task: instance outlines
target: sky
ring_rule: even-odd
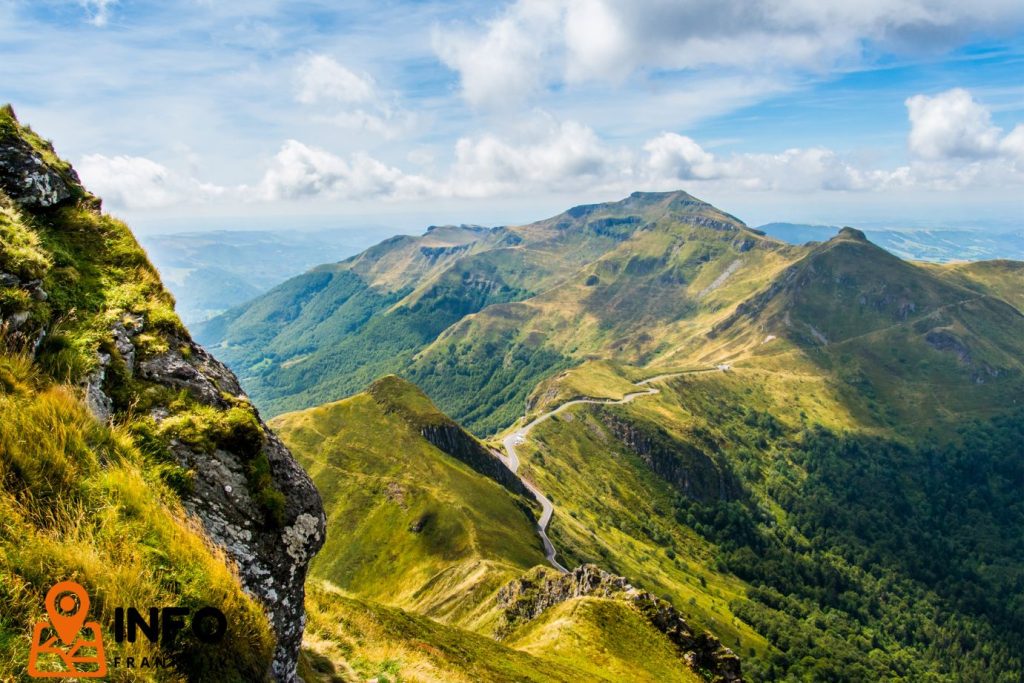
[[[434,223],[516,224],[542,219],[576,204],[615,200],[635,191],[683,189],[755,225],[775,221],[852,225],[1020,229],[1024,212],[1024,2],[1013,0],[521,0],[506,2],[269,0],[0,0],[0,101],[11,101],[20,119],[53,141],[107,208],[141,232],[234,228],[289,229],[337,227],[389,232],[417,232]]]

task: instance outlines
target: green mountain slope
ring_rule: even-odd
[[[287,451],[262,422],[230,372],[192,341],[173,309],[173,300],[127,226],[102,212],[100,200],[83,188],[73,168],[57,156],[51,144],[20,123],[9,106],[0,108],[0,515],[0,677],[26,681],[33,623],[45,619],[44,598],[52,585],[67,580],[79,582],[92,598],[90,617],[102,626],[111,680],[137,680],[140,673],[115,666],[128,658],[163,657],[165,667],[140,674],[157,680],[289,681],[295,672],[303,622],[302,596],[306,565],[323,540],[322,509],[314,488]],[[119,643],[112,637],[116,608],[156,609],[179,606],[191,611],[209,604],[227,617],[227,636],[218,644],[203,643],[186,631],[175,641]],[[56,674],[62,664],[52,657],[42,666]]]
[[[338,402],[274,418],[271,423],[315,479],[328,511],[328,541],[310,570],[321,583],[310,598],[311,632],[306,641],[311,666],[318,665],[323,672],[361,671],[366,675],[388,669],[403,680],[458,680],[464,676],[507,681],[496,671],[507,666],[513,678],[568,680],[702,680],[685,658],[695,655],[710,672],[727,661],[738,670],[737,661],[701,631],[694,634],[683,617],[651,595],[633,591],[624,580],[592,569],[566,576],[535,566],[547,564],[535,525],[532,499],[528,500],[518,479],[507,480],[490,466],[499,461],[473,437],[442,415],[412,383],[387,376],[362,393]],[[347,631],[372,629],[374,635],[359,639]],[[423,645],[421,653],[409,645],[418,638]],[[452,656],[452,647],[473,655]],[[485,649],[480,638],[492,639]]]
[[[621,406],[579,404],[538,425],[519,450],[526,472],[555,501],[556,513],[549,533],[568,566],[592,561],[668,595],[744,657],[744,670],[755,680],[928,680],[1015,680],[1020,668],[1022,530],[1021,410],[1011,402],[997,416],[980,421],[960,420],[956,432],[931,439],[892,438],[876,427],[860,423],[829,376],[751,367],[714,372],[693,372],[658,382],[659,392]]]
[[[318,268],[201,327],[197,335],[241,375],[248,389],[269,412],[306,407],[356,392],[384,373],[398,372],[414,380],[448,412],[478,432],[493,432],[513,420],[532,385],[553,371],[574,365],[591,353],[609,353],[636,361],[653,355],[697,313],[717,309],[736,296],[755,291],[770,274],[789,261],[797,251],[747,230],[738,220],[682,192],[654,194],[637,193],[620,202],[580,207],[532,225],[500,228],[434,228],[420,238],[397,237],[340,264]]]
[[[491,462],[509,475],[497,459],[457,426],[436,446],[426,437],[437,424],[450,424],[415,386],[394,377],[379,380],[366,392],[338,402],[274,418],[271,424],[310,474],[327,503],[329,535],[324,550],[313,563],[312,574],[364,597],[443,618],[467,612],[504,582],[545,559],[535,530],[533,503],[514,477],[508,488],[473,467],[492,473]],[[475,450],[479,460],[458,458]]]

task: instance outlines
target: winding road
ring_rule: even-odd
[[[567,574],[569,570],[557,561],[555,549],[547,534],[547,529],[554,512],[553,504],[534,484],[519,474],[520,460],[515,448],[523,444],[534,427],[555,415],[575,405],[586,404],[623,405],[641,397],[657,394],[661,390],[647,385],[686,374],[714,371],[714,369],[699,369],[658,375],[633,383],[637,386],[648,387],[643,390],[626,394],[620,399],[583,398],[570,400],[547,412],[505,437],[502,442],[505,453],[496,450],[492,451],[514,475],[515,474],[541,505],[542,513],[538,521],[537,529],[545,550],[546,559],[558,570]],[[720,366],[717,370],[727,370],[729,366]]]

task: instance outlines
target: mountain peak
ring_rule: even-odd
[[[831,239],[843,239],[854,240],[864,242],[868,241],[864,232],[858,229],[846,226],[840,229],[838,233]]]

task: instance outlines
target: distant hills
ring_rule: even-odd
[[[864,234],[870,241],[904,259],[939,262],[972,261],[991,259],[1024,259],[1024,228],[1013,231],[986,230],[920,229],[863,229]],[[792,244],[802,244],[813,241],[827,241],[841,229],[837,226],[784,223],[768,223],[757,228],[767,234]]]
[[[236,231],[216,231],[157,234],[141,234],[139,239],[168,287],[175,295],[178,313],[187,325],[193,325],[255,298],[281,282],[325,261],[343,259],[371,245],[375,239],[366,233],[352,230]]]
[[[257,404],[271,414],[311,406],[357,392],[383,374],[399,373],[421,386],[444,409],[481,435],[497,431],[521,415],[528,394],[541,379],[589,359],[602,358],[635,365],[671,366],[730,361],[814,363],[845,382],[864,380],[878,391],[918,391],[929,400],[968,408],[979,383],[1005,385],[1020,372],[1021,319],[996,290],[978,281],[971,267],[912,265],[872,244],[861,231],[845,230],[818,246],[789,245],[745,226],[741,221],[685,193],[636,193],[619,202],[577,207],[555,217],[522,227],[435,227],[423,235],[394,237],[340,263],[320,266],[196,328],[197,336],[238,372]],[[978,330],[1000,335],[1010,346],[997,352]],[[897,413],[917,404],[903,400],[892,403]],[[939,379],[947,389],[924,389]],[[884,355],[876,342],[889,336]],[[863,402],[863,392],[856,391],[849,400]],[[873,329],[879,338],[862,344]]]

